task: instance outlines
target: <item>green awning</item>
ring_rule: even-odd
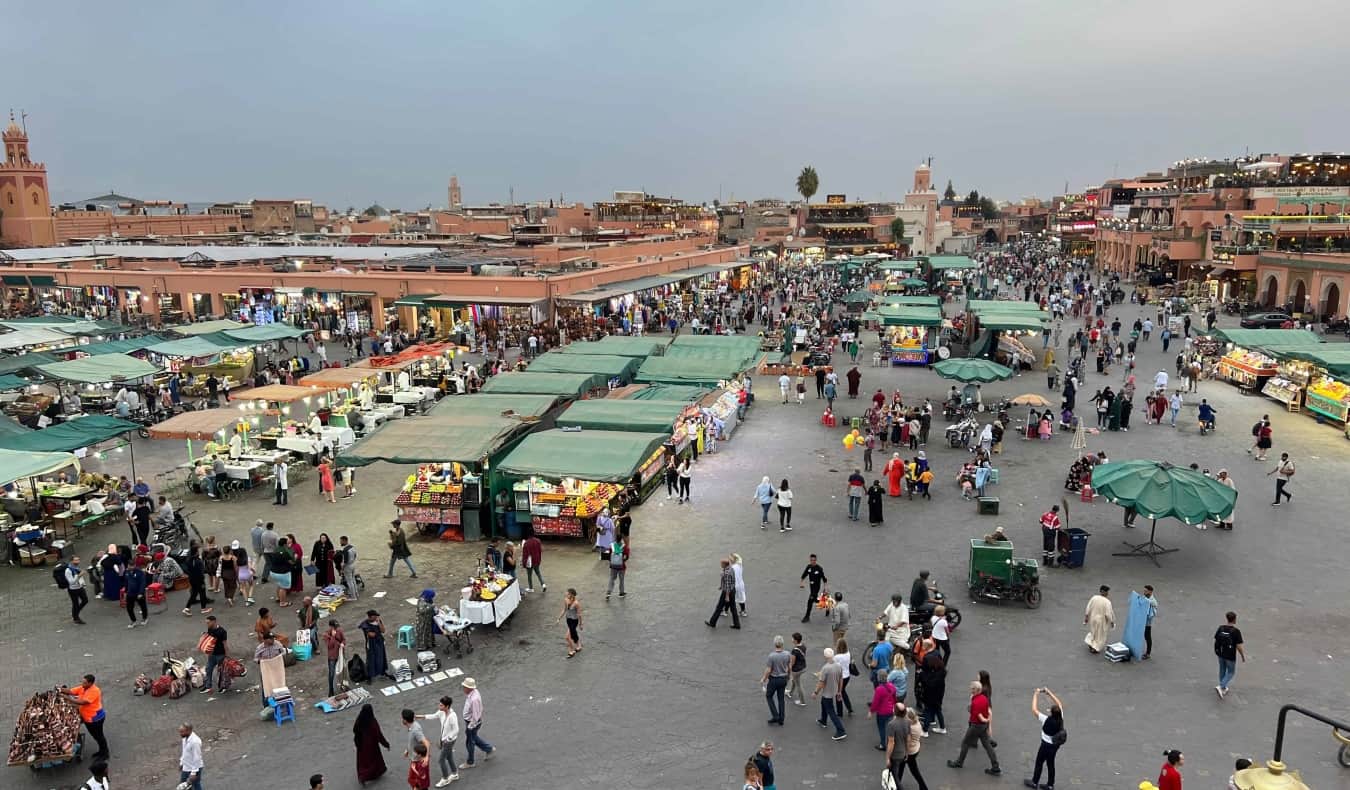
[[[7,485],[15,481],[55,472],[68,467],[78,467],[78,461],[72,453],[44,453],[24,452],[0,449],[0,485]]]
[[[877,267],[884,272],[906,272],[915,270],[919,267],[920,261],[911,259],[903,260],[888,261],[880,263]]]
[[[844,297],[842,301],[848,304],[855,304],[860,303],[865,304],[871,301],[874,295],[870,290],[864,289],[859,289],[851,292]]]
[[[1038,304],[1034,302],[1017,300],[983,300],[974,299],[966,301],[966,312],[977,315],[987,312],[1010,313],[1025,313],[1049,315],[1047,311],[1042,310]]]
[[[46,352],[31,352],[26,354],[18,355],[0,356],[0,374],[14,373],[43,365],[60,361],[58,357]]]
[[[488,394],[480,392],[472,395],[442,398],[430,411],[431,415],[452,414],[499,416],[508,411],[518,416],[535,418],[543,416],[559,402],[560,397],[552,394]]]
[[[31,285],[37,287],[52,287],[57,285],[57,281],[53,276],[47,275],[29,275],[28,280]]]
[[[1011,313],[986,312],[977,316],[980,325],[983,329],[1012,331],[1019,330],[1041,330],[1049,321],[1048,315],[1043,318],[1035,315],[1015,312]]]
[[[189,336],[208,334],[230,330],[240,330],[246,328],[250,325],[226,319],[218,319],[188,324],[174,325],[166,328],[180,335]]]
[[[499,452],[516,437],[530,430],[534,425],[519,419],[478,414],[467,415],[449,412],[421,418],[390,421],[341,452],[337,461],[339,465],[363,466],[379,461],[402,464],[457,462],[468,464],[478,464]]]
[[[51,363],[38,366],[38,370],[46,377],[75,382],[92,384],[136,379],[151,375],[159,371],[159,367],[148,362],[122,354],[107,354],[68,361]]]
[[[86,354],[95,356],[113,353],[127,354],[147,349],[166,340],[162,335],[150,334],[139,337],[96,343],[78,347],[76,350]]]
[[[164,341],[148,347],[149,351],[155,354],[178,358],[199,358],[215,356],[227,350],[232,350],[248,344],[227,337],[223,332]]]
[[[1215,328],[1212,333],[1215,337],[1241,347],[1267,349],[1315,346],[1323,343],[1322,338],[1313,333],[1303,329],[1245,329],[1241,328],[1227,329]]]
[[[42,429],[15,436],[0,437],[0,448],[26,452],[69,452],[108,440],[140,428],[137,423],[101,415],[88,415]]]
[[[606,431],[572,431],[550,430],[529,435],[496,465],[496,470],[503,475],[519,478],[536,476],[554,480],[566,477],[595,482],[626,483],[646,460],[671,438],[669,433],[641,433]]]
[[[933,306],[907,305],[884,305],[869,312],[878,315],[882,324],[889,326],[941,326],[943,318],[940,308]]]
[[[6,416],[0,416],[0,442],[15,436],[22,436],[32,432],[34,430],[25,426],[13,419]]]
[[[935,271],[975,269],[979,265],[967,256],[959,255],[943,255],[939,256],[929,256],[928,261],[930,267]]]
[[[1291,359],[1309,362],[1324,369],[1332,376],[1343,379],[1350,375],[1350,344],[1333,343],[1314,346],[1287,346],[1264,349],[1282,359]]]
[[[687,404],[701,399],[714,390],[710,388],[690,385],[660,384],[651,384],[645,387],[633,391],[623,396],[623,399],[627,399],[647,401],[669,401]]]
[[[558,296],[559,301],[594,303],[680,282],[684,278],[676,275],[656,275],[611,283],[586,290]]]
[[[742,362],[725,357],[704,358],[693,356],[666,356],[645,359],[634,380],[643,383],[698,384],[713,387],[720,382],[733,379],[748,368]]]
[[[612,355],[588,354],[566,354],[559,352],[548,352],[530,361],[526,372],[582,373],[603,375],[607,379],[618,378],[625,382],[630,381],[643,358]]]
[[[308,334],[310,330],[297,328],[286,324],[275,323],[253,326],[241,329],[222,330],[226,336],[249,345],[266,342],[298,338]]]
[[[640,337],[613,335],[605,337],[598,341],[580,341],[572,342],[560,349],[561,353],[574,354],[603,354],[641,358],[657,354],[670,341],[648,337]]]
[[[886,295],[882,300],[885,305],[910,306],[928,306],[939,307],[942,303],[941,297],[934,295]]]
[[[607,430],[636,432],[669,433],[686,407],[685,403],[674,401],[609,399],[605,398],[580,401],[573,403],[558,416],[556,423],[559,427],[579,427],[585,430]]]
[[[68,344],[75,339],[70,334],[50,328],[41,326],[24,326],[24,327],[0,334],[0,349],[18,349],[38,345],[49,345]]]
[[[26,287],[28,286],[28,277],[21,275],[3,275],[0,279],[4,285]]]
[[[405,306],[420,307],[424,306],[427,300],[437,295],[435,294],[410,294],[399,298],[393,302],[393,306]]]
[[[504,393],[554,395],[572,398],[579,397],[590,390],[607,386],[607,377],[597,374],[534,372],[519,372],[503,373],[489,378],[481,389],[484,394]]]
[[[27,386],[31,383],[28,379],[12,374],[0,374],[0,391],[8,391],[21,389]]]

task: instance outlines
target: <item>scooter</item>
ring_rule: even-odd
[[[909,621],[911,626],[909,647],[912,653],[919,640],[931,636],[932,630],[931,620],[932,616],[931,611],[918,608],[910,608]],[[940,590],[931,588],[929,602],[937,606],[945,606],[945,618],[949,625],[949,634],[959,627],[962,617],[959,609],[949,604]]]
[[[950,448],[967,448],[977,429],[977,422],[972,418],[968,417],[957,424],[946,426],[945,435]]]

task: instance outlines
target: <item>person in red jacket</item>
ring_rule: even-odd
[[[542,557],[542,544],[537,535],[530,531],[528,536],[521,546],[521,561],[527,572],[527,585],[524,592],[529,593],[534,591],[532,586],[534,578],[537,577],[541,585],[542,590],[547,591],[547,585],[540,569]]]
[[[1166,760],[1161,769],[1158,781],[1158,790],[1182,790],[1182,777],[1179,769],[1184,763],[1184,756],[1180,750],[1173,749],[1164,753]]]

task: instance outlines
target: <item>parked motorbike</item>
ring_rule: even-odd
[[[1324,335],[1335,334],[1350,334],[1350,318],[1338,318],[1322,324],[1322,331]]]
[[[964,448],[969,446],[979,426],[973,417],[967,417],[957,424],[946,426],[945,435],[950,448]]]

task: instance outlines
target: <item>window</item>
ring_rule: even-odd
[[[13,205],[14,203],[14,196],[11,192],[7,196],[9,205]]]

